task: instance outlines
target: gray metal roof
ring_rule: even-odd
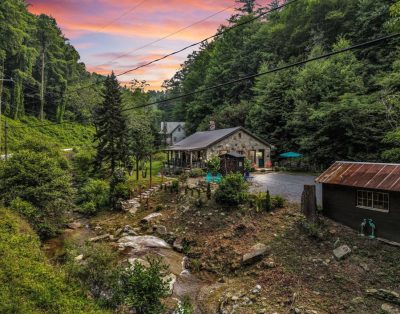
[[[180,126],[183,128],[185,125],[185,123],[183,122],[161,122],[161,126],[160,133],[164,134],[164,128],[166,125],[166,134],[171,134],[174,130]]]
[[[210,131],[197,132],[177,143],[169,148],[169,150],[194,150],[207,148],[207,147],[233,133],[242,128],[240,126],[235,128],[222,129]]]
[[[241,130],[246,133],[255,138],[266,145],[270,146],[271,145],[242,127],[236,127],[234,128],[220,129],[212,131],[197,132],[172,146],[171,146],[166,150],[176,151],[183,150],[187,151],[203,149],[207,148],[213,144],[218,142],[239,130]]]

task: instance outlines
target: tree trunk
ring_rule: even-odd
[[[140,158],[136,157],[136,180],[139,181],[139,159]]]
[[[40,108],[39,119],[42,120],[44,119],[44,82],[45,64],[45,52],[43,48],[41,59],[42,63],[41,68],[41,81],[40,100]]]
[[[307,220],[314,223],[317,222],[317,211],[316,190],[316,186],[314,185],[304,185],[304,190],[302,194],[301,205],[301,210],[302,212],[305,216]]]

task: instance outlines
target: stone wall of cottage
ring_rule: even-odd
[[[244,132],[240,130],[235,133],[231,135],[223,140],[210,147],[207,151],[207,159],[214,155],[220,155],[227,152],[236,152],[240,153],[244,155],[254,163],[256,167],[260,167],[259,161],[262,157],[258,153],[263,150],[264,158],[264,165],[261,167],[269,167],[271,162],[271,154],[270,147],[261,142],[257,139]],[[254,158],[254,153],[255,155],[255,161]]]

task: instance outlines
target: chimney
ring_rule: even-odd
[[[209,124],[209,130],[212,131],[216,130],[216,125],[215,121],[210,121]]]

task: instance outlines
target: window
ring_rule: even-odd
[[[181,127],[179,127],[178,130],[178,132],[181,132]]]
[[[238,136],[240,140],[242,136],[242,135],[239,131]]]
[[[387,193],[372,191],[362,190],[358,190],[357,193],[357,207],[359,207],[378,211],[387,212],[389,211],[389,194]]]

